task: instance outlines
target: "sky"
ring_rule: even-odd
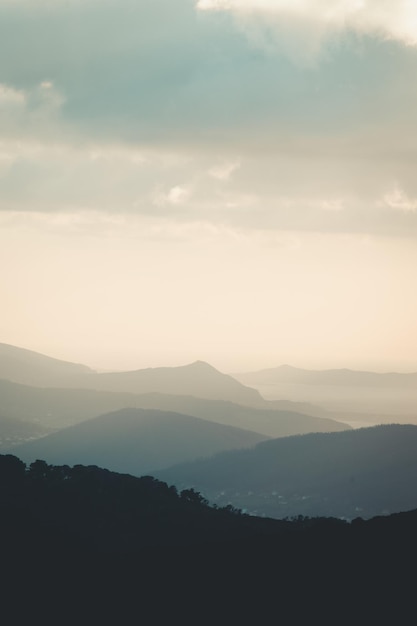
[[[304,368],[348,367],[381,371],[417,371],[417,0],[0,0],[0,341],[103,369],[124,369],[185,364],[200,358],[225,371],[244,371],[288,363]]]

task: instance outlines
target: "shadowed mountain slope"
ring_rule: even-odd
[[[0,415],[0,451],[10,449],[11,446],[19,444],[26,441],[39,438],[46,435],[52,431],[44,427],[39,423],[7,417]]]
[[[208,400],[192,397],[163,395],[159,394],[144,394],[136,399],[142,407],[168,410],[172,410],[221,423],[262,433],[270,437],[284,437],[289,435],[302,434],[310,432],[333,432],[351,429],[349,425],[327,418],[322,418],[304,414],[291,410],[279,410],[244,406],[225,401]],[[265,401],[262,406],[267,407],[269,403]]]
[[[333,420],[317,418],[292,411],[268,410],[247,407],[226,401],[204,399],[191,396],[167,395],[155,393],[138,395],[126,393],[109,392],[83,389],[62,389],[31,387],[0,380],[0,409],[6,417],[23,420],[33,420],[49,428],[62,428],[113,411],[125,408],[145,408],[171,411],[200,418],[227,425],[250,430],[274,437],[311,432],[327,432],[347,429],[350,427]],[[269,406],[266,401],[263,406]]]
[[[29,463],[41,457],[50,463],[69,464],[94,464],[111,470],[139,475],[177,463],[211,455],[222,450],[239,449],[253,445],[267,438],[263,435],[172,412],[143,409],[124,409],[95,418],[65,429],[32,442],[16,446],[12,451]]]
[[[63,428],[112,411],[140,406],[137,402],[134,394],[123,394],[85,389],[71,389],[34,387],[15,383],[5,380],[0,380],[0,410],[11,419],[22,419],[36,421],[48,427]]]
[[[171,468],[156,474],[160,478],[181,487],[193,487],[204,493],[207,498],[218,503],[231,503],[250,512],[278,518],[296,515],[321,515],[353,518],[359,515],[365,517],[412,509],[417,505],[417,426],[405,425],[389,425],[330,434],[313,434],[277,439],[261,443],[251,449],[220,454],[213,457]]]

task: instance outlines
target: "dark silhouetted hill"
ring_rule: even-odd
[[[413,571],[417,555],[417,511],[366,521],[357,519],[351,524],[332,519],[299,519],[289,522],[250,517],[229,509],[211,509],[197,492],[190,490],[180,493],[151,477],[135,478],[106,471],[93,466],[52,466],[38,460],[28,468],[14,456],[0,456],[0,535],[2,539],[2,618],[6,624],[114,624],[143,623],[157,626],[169,623],[194,624],[245,624],[274,622],[299,625],[318,620],[322,624],[404,624],[413,619],[415,600]]]
[[[202,492],[211,501],[225,504],[229,502],[252,513],[278,518],[297,515],[345,517],[351,519],[357,516],[368,517],[412,509],[417,506],[417,426],[405,425],[388,425],[336,433],[307,435],[277,439],[261,443],[251,449],[220,454],[213,457],[171,468],[155,474],[160,478],[181,487],[193,487]]]
[[[56,464],[94,464],[112,470],[138,475],[169,466],[175,463],[212,455],[222,450],[239,449],[253,445],[265,439],[264,435],[172,412],[143,409],[124,409],[89,420],[34,441],[17,446],[13,451],[28,462],[41,458]]]

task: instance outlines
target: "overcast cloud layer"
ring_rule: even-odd
[[[416,135],[409,130],[414,126],[417,100],[414,78],[417,51],[413,49],[416,3],[380,2],[205,0],[196,4],[187,0],[120,2],[30,2],[0,3],[0,103],[2,210],[100,210],[173,216],[181,220],[208,220],[252,228],[416,234],[417,180],[414,174]],[[277,35],[276,45],[263,47],[241,34],[241,16],[246,29],[265,27],[271,36],[285,29],[287,39],[299,48],[299,61]],[[298,37],[305,25],[320,38],[320,59],[311,67],[302,63],[302,49],[309,37]],[[228,18],[228,13],[238,16],[238,23]],[[333,35],[324,43],[321,35]]]
[[[145,264],[166,254],[184,277],[184,297],[195,278],[185,269],[178,246],[191,246],[190,258],[213,264],[214,273],[222,284],[229,249],[234,256],[233,267],[244,266],[248,254],[260,273],[270,269],[269,253],[285,275],[285,250],[298,253],[308,266],[310,255],[327,250],[317,267],[318,274],[334,261],[336,248],[344,251],[338,259],[341,274],[351,261],[350,252],[378,247],[378,266],[382,272],[380,260],[404,243],[407,253],[406,269],[395,260],[395,280],[408,275],[417,233],[417,125],[417,2],[401,0],[45,0],[0,0],[0,236],[11,243],[4,260],[16,273],[18,249],[44,257],[46,266],[54,261],[58,236],[63,254],[71,258],[81,246],[78,237],[90,237],[100,263],[105,263],[105,238],[133,241],[150,253],[139,260]],[[11,297],[3,332],[17,343],[22,336],[13,321],[21,296]],[[340,311],[333,310],[333,320],[349,309],[348,294],[334,287],[340,300]],[[238,296],[235,305],[229,301],[229,333],[244,302]],[[39,320],[33,347],[40,347],[48,332]],[[11,294],[12,274],[0,282],[1,294]],[[385,307],[388,297],[381,282],[380,305]],[[90,302],[91,319],[98,315],[98,306]],[[83,271],[74,255],[74,276]],[[189,323],[177,330],[180,344]],[[412,313],[415,301],[400,304]],[[250,311],[242,336],[256,313]],[[372,266],[372,255],[365,255],[363,263]],[[268,279],[261,292],[268,301]],[[157,272],[154,279],[163,284],[163,275]],[[207,279],[214,299],[215,283]],[[261,353],[267,353],[267,331]],[[325,299],[326,281],[319,283]],[[58,277],[50,274],[50,289]],[[150,299],[152,290],[147,283],[145,292]],[[294,281],[299,271],[291,264]],[[295,307],[302,307],[302,298],[297,297]],[[273,327],[272,306],[269,333]],[[389,340],[394,347],[394,330]]]

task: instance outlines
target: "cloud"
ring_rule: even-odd
[[[0,74],[2,82],[11,88],[29,94],[34,106],[36,90],[43,92],[42,107],[47,110],[46,94],[51,93],[48,101],[71,131],[93,142],[122,142],[139,145],[172,147],[178,153],[178,146],[216,151],[220,144],[227,163],[246,152],[268,149],[286,151],[290,136],[291,150],[311,133],[322,134],[326,138],[341,131],[346,132],[352,144],[369,121],[373,125],[378,116],[381,120],[377,133],[382,139],[390,125],[414,121],[417,93],[413,87],[415,68],[409,49],[401,49],[401,56],[392,57],[390,46],[377,46],[368,41],[360,51],[354,41],[336,51],[329,62],[308,73],[290,63],[285,56],[263,54],[237,33],[231,20],[196,9],[195,0],[136,0],[107,0],[99,5],[92,1],[59,3],[59,10],[32,11],[28,20],[27,9],[11,6],[3,10],[0,22]],[[310,29],[311,23],[291,15],[291,24],[288,28],[282,15],[248,12],[241,14],[232,2],[230,10],[248,20],[247,25],[268,43],[268,37],[287,47],[293,56],[303,57],[306,62],[314,58],[320,45],[321,27]],[[281,25],[284,32],[275,40],[272,34]]]
[[[417,198],[410,199],[405,192],[397,186],[393,190],[385,195],[382,202],[381,201],[380,206],[385,206],[396,211],[407,213],[416,213],[417,209]]]
[[[324,43],[335,35],[348,31],[383,39],[399,41],[407,46],[417,46],[417,2],[408,0],[199,0],[196,6],[199,11],[229,12],[234,16],[238,25],[254,43],[268,49],[276,47],[283,49],[292,56],[307,62],[310,54],[316,57],[320,54]]]
[[[153,204],[159,207],[162,207],[166,205],[176,206],[180,206],[185,204],[190,199],[191,193],[191,188],[181,185],[175,185],[166,192],[157,191],[153,195]]]
[[[60,115],[65,99],[62,93],[57,89],[52,81],[45,80],[26,89],[22,89],[10,84],[0,84],[0,129],[1,137],[18,140],[32,138],[42,138],[44,142],[49,137],[62,135],[63,131],[62,121]]]
[[[353,36],[313,72],[293,64],[283,54],[265,54],[237,32],[232,19],[207,10],[224,7],[248,26],[258,23],[263,38],[287,24],[286,43],[295,51],[300,48],[299,26],[312,34],[311,44],[321,45],[322,32],[338,32],[345,27],[346,3],[330,3],[286,2],[286,19],[282,2],[251,4],[204,4],[198,12],[194,0],[136,0],[105,0],[99,5],[94,1],[58,3],[55,10],[36,11],[41,2],[33,2],[29,21],[23,2],[2,4],[0,72],[0,173],[2,192],[0,211],[75,213],[152,217],[159,223],[167,219],[182,225],[201,223],[238,230],[348,232],[416,234],[417,213],[407,207],[417,196],[414,162],[417,157],[417,137],[412,133],[417,105],[414,48],[388,44],[367,37],[358,47]],[[378,204],[396,184],[405,196],[389,196],[383,205]],[[329,28],[324,28],[323,8],[329,9]],[[380,1],[381,14],[392,4]]]
[[[55,141],[42,142],[34,139],[0,140],[0,178],[2,191],[0,213],[43,214],[57,217],[55,223],[75,224],[86,230],[100,229],[102,221],[148,219],[159,229],[164,223],[177,224],[182,233],[197,223],[246,233],[291,231],[333,233],[364,233],[378,235],[417,237],[417,188],[410,169],[410,180],[400,176],[402,167],[397,164],[394,179],[391,161],[373,162],[373,169],[353,154],[348,158],[334,159],[332,155],[312,158],[269,154],[242,155],[233,174],[225,181],[225,171],[230,172],[232,162],[222,155],[197,150],[177,153],[120,144]],[[393,180],[391,189],[387,193],[387,182]],[[179,231],[169,227],[175,238]]]
[[[209,175],[218,180],[227,182],[231,177],[235,171],[239,169],[241,163],[238,159],[233,161],[227,161],[217,165],[210,169]]]
[[[27,98],[25,92],[22,90],[18,90],[10,86],[0,83],[0,108],[9,107],[19,107],[25,106]]]

